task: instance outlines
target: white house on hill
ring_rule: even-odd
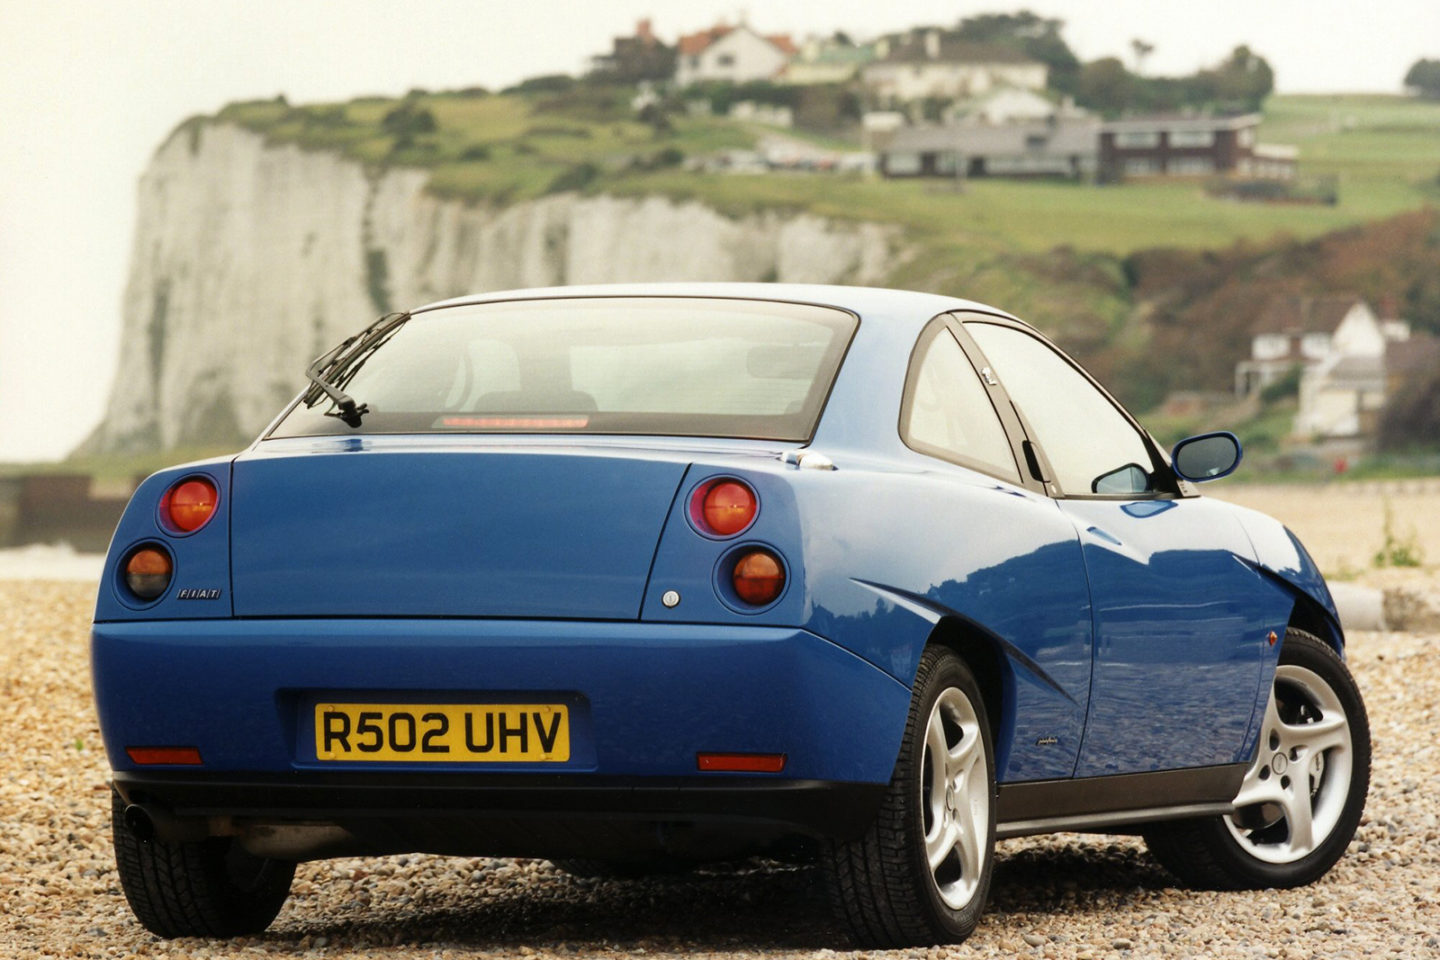
[[[737,84],[760,80],[773,80],[798,51],[787,35],[762,36],[745,24],[732,27],[722,25],[679,38],[675,81],[681,87],[704,81],[726,81]]]
[[[897,40],[882,41],[882,57],[862,68],[862,81],[874,100],[881,105],[895,105],[918,102],[930,98],[942,100],[963,100],[983,95],[1002,87],[1042,91],[1047,83],[1048,67],[1013,51],[961,42],[937,30],[917,32]]]
[[[1387,394],[1387,356],[1393,361],[1410,339],[1410,328],[1404,321],[1379,318],[1369,304],[1354,296],[1284,297],[1272,300],[1257,323],[1250,358],[1236,366],[1236,390],[1243,395],[1255,393],[1300,367],[1299,406],[1292,432],[1299,437],[1352,438],[1372,435]]]

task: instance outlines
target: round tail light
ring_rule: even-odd
[[[218,492],[214,484],[207,479],[197,477],[187,479],[171,487],[164,496],[161,507],[162,517],[170,527],[181,533],[192,533],[204,526],[214,515],[218,501]]]
[[[170,584],[173,573],[173,563],[168,553],[158,547],[146,546],[135,550],[127,557],[123,569],[126,586],[135,597],[143,601],[151,601],[162,595]]]
[[[740,480],[723,478],[708,482],[697,489],[691,504],[692,519],[703,532],[719,537],[730,537],[748,528],[755,518],[758,508],[758,501],[752,489]]]
[[[786,579],[783,565],[772,552],[762,549],[753,549],[742,553],[737,559],[732,569],[732,584],[736,594],[745,603],[757,606],[764,606],[776,600],[784,589]]]

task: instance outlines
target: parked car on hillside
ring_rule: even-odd
[[[405,852],[546,857],[575,872],[632,871],[758,854],[813,857],[828,878],[841,919],[861,945],[955,942],[971,933],[987,900],[996,839],[1059,830],[1142,834],[1165,867],[1199,887],[1258,888],[1308,884],[1336,863],[1354,832],[1367,794],[1370,748],[1365,706],[1342,660],[1343,631],[1321,574],[1294,535],[1269,517],[1197,495],[1193,484],[1229,474],[1241,458],[1235,437],[1218,432],[1182,440],[1169,455],[1086,373],[1027,324],[991,307],[934,295],[842,287],[689,284],[550,289],[468,297],[382,318],[313,364],[310,385],[244,453],[161,471],[140,486],[117,528],[99,591],[92,646],[95,694],[114,781],[114,841],[122,886],[139,921],[160,936],[231,936],[264,930],[283,905],[298,860]]]

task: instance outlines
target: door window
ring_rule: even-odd
[[[1049,460],[1057,482],[1067,495],[1125,496],[1155,492],[1154,467],[1148,444],[1114,404],[1071,364],[1043,341],[1015,328],[976,322],[965,325],[997,373],[1009,396],[1023,414]]]
[[[952,334],[939,321],[922,334],[921,345],[912,364],[907,393],[902,408],[901,426],[903,440],[916,451],[980,469],[1018,484],[1020,479],[1012,449],[984,385]]]

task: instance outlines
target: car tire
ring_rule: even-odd
[[[220,837],[194,841],[141,840],[123,823],[124,801],[112,792],[112,834],[120,884],[135,915],[148,930],[164,939],[189,936],[223,938],[259,933],[269,926],[287,898],[295,869],[294,862],[262,858],[247,854],[232,838]]]
[[[900,752],[880,810],[864,835],[852,841],[827,841],[821,855],[833,908],[858,944],[864,947],[898,947],[963,941],[973,931],[986,904],[992,872],[995,825],[995,776],[993,743],[985,706],[974,676],[964,662],[944,647],[928,647],[920,660]]]
[[[1148,847],[1163,866],[1189,886],[1210,889],[1290,888],[1307,884],[1325,874],[1344,853],[1360,821],[1369,785],[1371,747],[1368,720],[1361,694],[1345,664],[1329,646],[1311,634],[1290,627],[1286,633],[1259,738],[1257,753],[1237,796],[1235,814],[1155,825],[1144,833]]]

